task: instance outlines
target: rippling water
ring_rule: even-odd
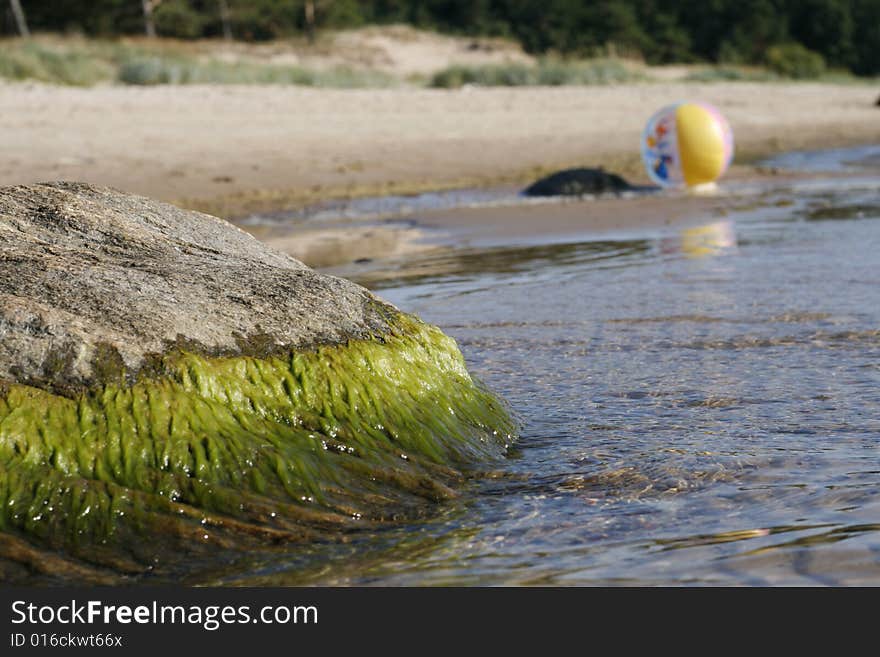
[[[381,296],[439,326],[457,339],[474,372],[507,400],[524,423],[516,454],[496,471],[476,478],[460,502],[447,506],[436,519],[367,536],[330,551],[252,566],[247,583],[393,584],[880,584],[880,186],[865,178],[767,191],[747,209],[688,228],[609,239],[523,245],[433,256],[455,260],[456,267],[426,268],[440,273],[403,279],[381,290]]]

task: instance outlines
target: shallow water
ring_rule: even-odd
[[[767,160],[763,164],[768,167],[776,167],[784,169],[817,172],[836,172],[874,170],[880,168],[880,145],[866,145],[858,147],[812,151],[797,151],[780,154]]]
[[[212,583],[437,585],[458,584],[737,584],[880,584],[880,184],[871,175],[877,149],[797,155],[802,169],[840,171],[839,162],[861,159],[860,177],[826,178],[755,187],[730,185],[726,192],[743,197],[740,210],[682,227],[598,237],[587,235],[467,246],[419,256],[396,276],[373,279],[385,299],[438,325],[457,339],[473,372],[508,401],[523,423],[515,454],[494,471],[476,475],[458,501],[443,506],[434,519],[358,536],[343,545],[317,545],[288,554],[237,562]]]

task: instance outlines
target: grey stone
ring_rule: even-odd
[[[386,318],[390,309],[367,290],[351,282],[315,272],[297,260],[271,250],[241,230],[220,219],[137,196],[85,184],[60,182],[0,188],[0,378],[59,391],[93,384],[103,362],[116,359],[128,372],[136,372],[155,355],[177,346],[212,355],[258,355],[321,344],[333,344],[390,330]]]

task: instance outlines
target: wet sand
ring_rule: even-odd
[[[461,249],[476,250],[505,246],[575,242],[587,235],[596,237],[665,232],[670,228],[685,228],[713,222],[741,209],[766,202],[762,197],[769,190],[810,181],[814,176],[793,172],[759,173],[743,168],[715,189],[703,194],[673,191],[562,198],[525,198],[517,195],[515,187],[501,188],[497,202],[418,209],[365,217],[351,216],[356,203],[341,209],[338,217],[289,222],[282,214],[266,221],[256,218],[242,226],[262,241],[314,267],[333,268],[334,273],[372,283],[381,278],[397,276],[412,265],[424,268],[424,257],[433,258]],[[846,176],[825,174],[825,179]],[[385,260],[378,270],[375,260]]]
[[[543,241],[555,241],[571,235],[616,233],[630,230],[635,226],[644,231],[679,225],[685,225],[724,215],[732,207],[743,200],[720,193],[716,195],[692,196],[685,194],[655,194],[633,198],[606,197],[595,199],[550,200],[546,202],[481,208],[465,208],[421,215],[419,224],[427,227],[456,233],[473,246],[490,246],[498,242],[501,235],[505,244],[527,241],[539,234]]]
[[[728,117],[736,134],[738,162],[748,162],[758,155],[801,148],[839,146],[880,141],[880,110],[873,105],[878,90],[866,85],[720,83],[716,84],[648,83],[603,87],[526,88],[439,90],[414,89],[338,90],[285,87],[200,86],[65,88],[31,84],[0,84],[0,185],[67,179],[112,186],[232,218],[258,211],[280,210],[320,199],[526,182],[548,171],[569,166],[603,166],[642,181],[636,145],[644,122],[657,107],[686,97],[715,103]]]
[[[435,249],[427,241],[428,236],[424,230],[410,225],[359,225],[347,223],[342,225],[314,228],[292,227],[288,225],[267,226],[261,225],[244,227],[255,237],[273,248],[288,254],[315,268],[325,268],[351,263],[363,263],[378,259],[405,258]]]

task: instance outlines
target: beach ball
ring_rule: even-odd
[[[713,182],[722,176],[733,158],[733,134],[728,122],[718,110],[709,104],[698,102],[681,102],[663,108],[654,114],[647,123],[642,138],[642,156],[647,172],[653,181],[663,187],[691,187]]]

